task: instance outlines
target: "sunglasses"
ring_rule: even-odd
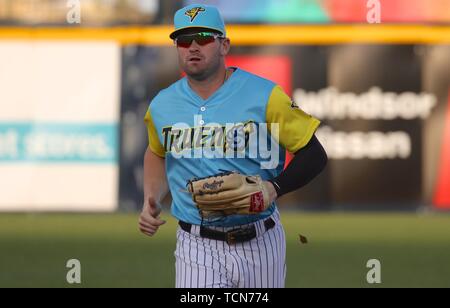
[[[186,48],[190,47],[193,41],[195,40],[198,45],[203,46],[211,43],[215,41],[215,39],[220,38],[224,38],[220,34],[208,32],[199,32],[201,33],[188,34],[184,35],[180,35],[174,39],[174,43],[175,43],[177,47],[181,47]]]

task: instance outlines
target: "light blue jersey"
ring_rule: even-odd
[[[149,148],[156,154],[165,158],[167,179],[173,200],[171,208],[172,214],[178,219],[195,225],[206,224],[221,226],[232,226],[250,223],[270,216],[276,208],[275,202],[265,211],[260,214],[227,216],[212,222],[202,220],[190,194],[186,192],[186,182],[194,177],[204,177],[213,175],[223,170],[239,172],[248,175],[260,175],[264,181],[275,177],[283,170],[286,149],[293,153],[307,144],[320,122],[301,111],[277,85],[270,81],[237,68],[228,80],[212,95],[205,101],[191,89],[186,78],[181,79],[159,93],[152,101],[145,117],[149,135]],[[272,126],[266,124],[278,124],[275,136]],[[266,167],[269,160],[273,160],[271,166]],[[269,132],[266,137],[265,131]]]

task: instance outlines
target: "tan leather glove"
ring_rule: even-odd
[[[259,175],[250,176],[231,171],[227,171],[203,178],[194,178],[188,181],[187,188],[192,195],[193,200],[199,210],[200,214],[203,218],[208,218],[238,214],[254,214],[262,212],[270,206],[269,201],[269,193],[263,183],[263,181]]]

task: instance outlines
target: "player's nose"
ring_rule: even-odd
[[[192,52],[198,52],[200,50],[200,46],[194,39],[189,47],[189,51]]]

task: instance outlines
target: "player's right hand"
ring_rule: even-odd
[[[166,223],[166,221],[160,219],[161,208],[158,204],[154,199],[150,197],[145,199],[143,209],[140,215],[139,222],[139,228],[142,233],[149,236],[153,236],[157,231],[160,226]]]

